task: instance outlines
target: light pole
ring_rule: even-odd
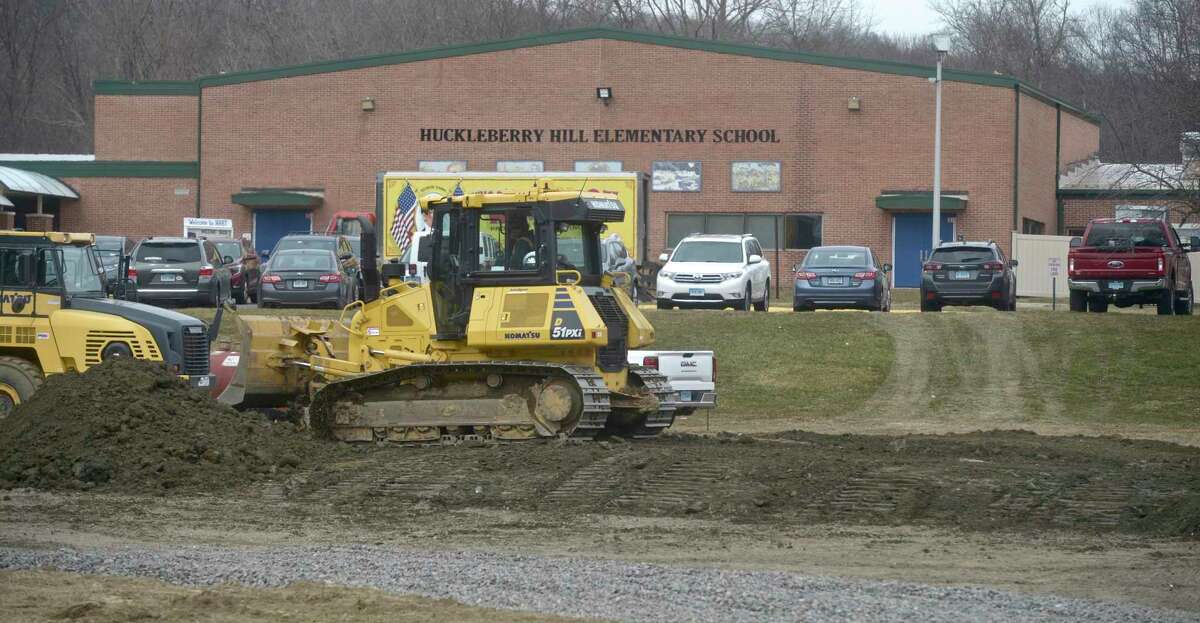
[[[935,117],[933,202],[932,207],[932,244],[931,249],[936,249],[940,242],[941,206],[941,112],[942,90],[942,67],[943,61],[949,51],[949,37],[945,35],[937,35],[932,38],[937,57],[937,63],[935,83]]]

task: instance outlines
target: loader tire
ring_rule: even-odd
[[[7,356],[0,356],[0,418],[7,417],[17,405],[27,401],[43,383],[44,379],[42,372],[36,365],[22,358]]]

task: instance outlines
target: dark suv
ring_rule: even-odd
[[[988,305],[1002,311],[1016,311],[1016,282],[1013,270],[1018,264],[1016,260],[1007,260],[999,246],[992,241],[984,242],[950,242],[939,245],[922,267],[922,282],[920,287],[921,311],[937,312],[945,305]]]
[[[137,301],[145,303],[166,303],[217,307],[231,296],[231,274],[216,246],[210,241],[189,238],[153,237],[139,242],[132,255],[128,277],[135,287],[131,293]]]

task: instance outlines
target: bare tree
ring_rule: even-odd
[[[992,67],[979,67],[1021,77],[1040,87],[1045,87],[1049,77],[1065,64],[1077,30],[1073,28],[1076,19],[1070,11],[1070,0],[932,0],[931,5],[942,18],[961,50],[954,53],[955,58],[964,58],[973,65],[988,64]]]

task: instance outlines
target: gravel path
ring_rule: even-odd
[[[789,573],[694,569],[615,561],[518,556],[471,552],[417,552],[371,546],[236,548],[174,546],[155,548],[54,549],[50,550],[0,548],[0,569],[54,568],[73,572],[150,577],[185,585],[207,585],[226,582],[255,586],[278,586],[301,580],[455,599],[467,604],[573,616],[585,616],[630,621],[684,621],[699,620],[744,621],[1050,621],[1055,622],[1200,621],[1200,616],[1182,612],[1084,600],[1023,595],[975,587],[935,587],[898,583],[803,576]]]

